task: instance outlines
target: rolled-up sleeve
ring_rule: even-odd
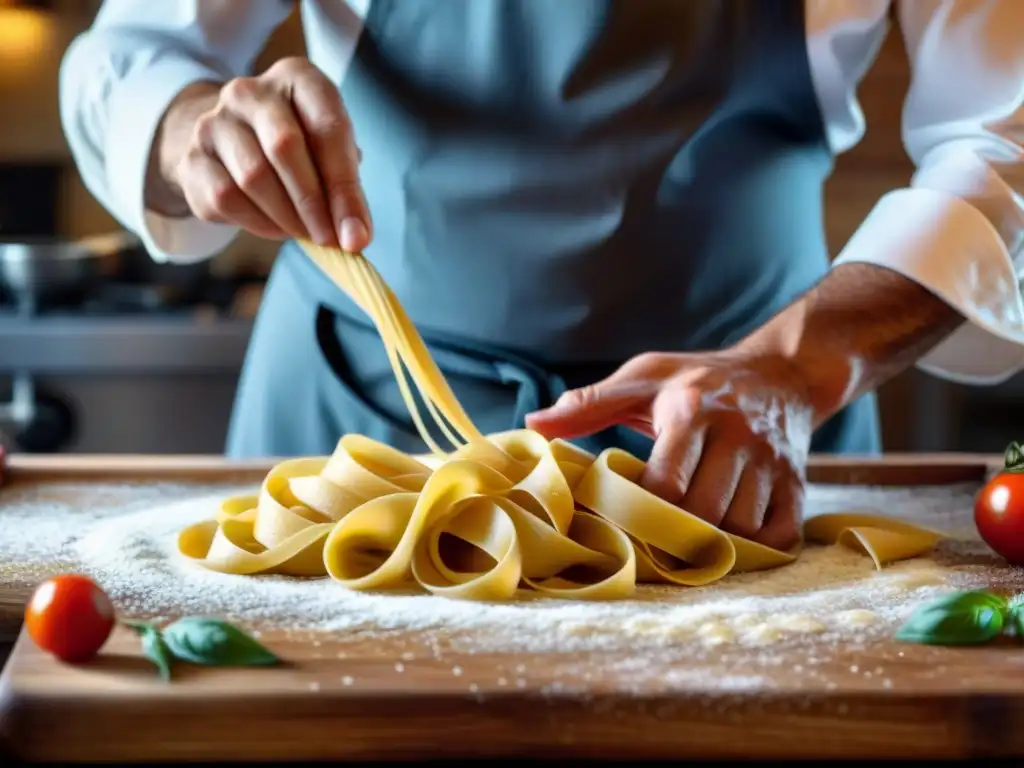
[[[184,262],[205,259],[224,249],[238,233],[235,227],[203,222],[193,218],[170,218],[145,209],[145,183],[153,139],[168,105],[188,85],[203,81],[221,82],[247,73],[273,30],[288,16],[292,4],[276,0],[105,0],[91,28],[76,38],[65,53],[60,72],[60,113],[65,136],[86,188],[124,227],[138,235],[154,260]]]
[[[884,195],[834,263],[866,262],[892,269],[914,280],[963,314],[967,322],[918,363],[929,373],[965,383],[988,384],[1001,382],[1024,368],[1024,310],[1020,276],[1024,271],[1024,0],[902,0],[897,9],[911,67],[911,83],[904,105],[902,138],[917,169],[908,187]]]

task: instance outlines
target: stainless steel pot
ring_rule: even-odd
[[[99,266],[97,254],[85,244],[48,239],[17,242],[0,242],[0,285],[15,298],[19,304],[36,301],[54,296],[86,289],[98,273]]]
[[[159,264],[148,255],[136,236],[127,232],[116,232],[109,234],[92,236],[76,241],[53,239],[39,239],[0,243],[0,288],[9,294],[22,310],[33,311],[38,303],[56,299],[86,295],[100,276],[114,276],[132,283],[158,285],[163,288],[187,293],[201,285],[209,270],[209,263],[199,262],[185,265]]]

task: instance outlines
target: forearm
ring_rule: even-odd
[[[222,250],[234,237],[238,228],[201,221],[190,215],[173,188],[162,185],[154,150],[159,145],[170,147],[172,142],[157,141],[157,133],[170,113],[168,107],[194,84],[206,81],[223,81],[246,74],[273,30],[293,11],[291,2],[217,2],[213,0],[164,0],[145,4],[134,0],[105,0],[89,29],[78,36],[63,55],[60,77],[60,101],[62,126],[77,167],[87,188],[121,225],[139,235],[147,251],[159,262],[203,260]],[[195,119],[181,121],[190,131]]]
[[[216,104],[221,84],[205,81],[192,84],[181,91],[170,104],[162,119],[155,135],[147,170],[144,194],[146,207],[150,210],[169,217],[182,218],[190,214],[189,208],[181,189],[175,177],[175,171],[181,160],[195,129],[196,122],[202,114],[210,110]]]
[[[776,356],[794,368],[805,384],[819,424],[861,395],[874,389],[915,363],[962,323],[962,316],[923,287],[894,271],[870,264],[851,263],[836,266],[823,280],[739,344],[736,350],[743,354]]]

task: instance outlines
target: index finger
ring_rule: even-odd
[[[360,153],[355,141],[354,131],[337,89],[325,78],[313,71],[299,78],[292,91],[292,99],[306,135],[325,191],[333,222],[337,229],[340,243],[343,249],[354,252],[361,251],[369,244],[372,228],[368,209],[361,186],[359,175]]]
[[[314,241],[321,245],[329,245],[334,239],[335,228],[331,224],[320,180],[307,146],[307,137],[291,103],[281,94],[259,82],[253,85],[240,78],[224,88],[230,109],[247,123],[256,136],[267,159],[277,174],[306,230]]]

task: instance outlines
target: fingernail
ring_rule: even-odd
[[[340,243],[343,249],[350,252],[357,252],[366,247],[369,237],[366,225],[359,219],[355,217],[347,217],[342,221],[340,229]]]

